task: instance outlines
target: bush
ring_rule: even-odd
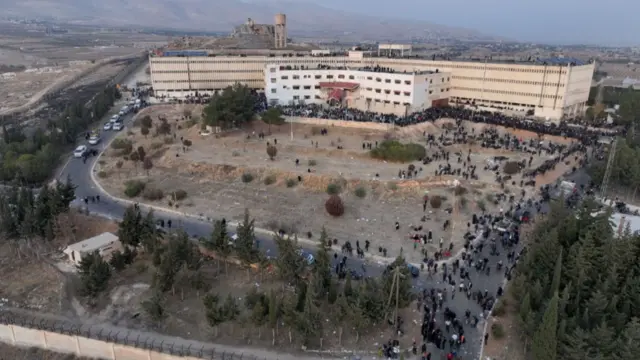
[[[328,185],[326,190],[327,194],[332,195],[336,195],[340,193],[341,191],[341,189],[339,185],[334,183],[332,183]]]
[[[514,161],[509,161],[511,162],[507,162],[504,166],[503,171],[505,174],[512,175],[518,173],[520,170],[519,164],[518,163]]]
[[[125,149],[129,147],[133,148],[133,144],[131,140],[122,138],[117,138],[111,143],[111,147],[112,149],[121,150]]]
[[[266,150],[267,153],[270,159],[270,160],[274,160],[277,154],[277,149],[275,146],[269,145]]]
[[[415,170],[416,169],[414,164],[410,164],[408,167],[408,171],[411,173],[413,173]]]
[[[184,139],[183,141],[183,145],[186,147],[189,147],[193,145],[192,141],[188,139]]]
[[[155,188],[145,188],[142,194],[142,195],[144,199],[153,201],[160,200],[164,197],[164,194],[162,190]]]
[[[290,178],[286,180],[286,185],[289,189],[290,188],[294,187],[297,183],[295,179]]]
[[[498,300],[493,309],[492,314],[497,317],[503,316],[506,312],[506,308],[505,303],[503,300]]]
[[[394,191],[395,191],[399,188],[398,187],[397,183],[393,182],[389,182],[387,186],[389,190]]]
[[[331,215],[335,217],[338,217],[344,214],[344,205],[341,198],[337,195],[331,195],[328,199],[325,204],[325,208],[327,212]]]
[[[308,160],[308,166],[315,166],[317,165],[317,161],[313,159],[309,159],[311,160]]]
[[[265,185],[270,185],[276,182],[276,176],[274,175],[267,175],[269,176],[265,177],[264,182]]]
[[[137,180],[130,180],[125,183],[125,187],[124,194],[128,197],[132,198],[138,196],[145,189],[146,185],[144,182]]]
[[[193,127],[198,124],[198,120],[194,118],[190,118],[192,119],[188,119],[185,123],[185,128],[189,128]]]
[[[254,178],[253,174],[246,172],[247,173],[243,173],[241,177],[242,182],[247,183],[252,182]]]
[[[498,323],[495,323],[491,325],[491,331],[494,339],[501,339],[505,336],[505,332],[503,327],[502,325]]]
[[[97,175],[98,175],[98,177],[103,179],[107,177],[108,175],[106,171],[99,171]]]
[[[163,144],[158,142],[155,142],[151,144],[150,147],[151,150],[155,150],[159,149],[163,147]]]
[[[482,200],[478,200],[477,203],[478,208],[482,211],[486,211],[486,203]]]
[[[414,143],[404,144],[396,140],[386,140],[370,151],[370,156],[374,158],[387,161],[402,162],[407,162],[419,160],[426,156],[426,150],[424,146]]]
[[[359,186],[355,189],[354,193],[357,197],[362,198],[364,198],[366,195],[366,190],[363,186]]]
[[[181,189],[180,189],[173,191],[171,194],[172,199],[179,201],[186,199],[188,195],[186,191]]]
[[[467,189],[464,187],[459,185],[454,188],[454,193],[456,196],[460,196],[465,194],[467,193]]]
[[[436,195],[434,196],[433,196],[429,199],[431,207],[435,209],[437,209],[441,207],[442,203],[442,199],[440,196]]]
[[[174,139],[171,137],[165,137],[163,141],[164,141],[165,144],[169,145],[174,143]]]

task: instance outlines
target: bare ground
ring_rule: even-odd
[[[0,360],[88,360],[91,358],[80,357],[70,354],[65,354],[53,352],[33,347],[30,348],[16,347],[0,342]]]
[[[259,132],[269,133],[268,126],[259,122],[251,129],[218,135],[201,136],[199,126],[188,127],[183,115],[185,108],[197,116],[201,108],[190,105],[152,107],[138,116],[150,115],[157,124],[157,115],[167,117],[175,132],[175,136],[141,136],[138,129],[133,129],[125,136],[137,146],[143,146],[155,165],[148,173],[127,160],[119,170],[114,164],[123,158],[114,150],[108,151],[99,168],[105,177],[101,182],[108,192],[123,196],[125,179],[139,179],[148,182],[148,187],[162,190],[166,194],[179,189],[185,190],[190,197],[177,203],[169,198],[155,202],[156,205],[177,207],[185,211],[213,218],[223,216],[239,221],[247,207],[260,227],[294,229],[301,234],[317,234],[324,225],[331,235],[341,241],[370,240],[373,248],[384,247],[393,258],[402,250],[411,262],[420,262],[422,258],[419,248],[415,250],[409,237],[412,226],[422,226],[433,233],[434,243],[423,247],[431,255],[442,237],[446,246],[453,242],[455,251],[460,249],[462,238],[472,213],[478,210],[477,202],[499,191],[493,172],[483,170],[486,160],[497,155],[508,156],[512,161],[528,158],[525,154],[457,145],[450,147],[452,167],[463,167],[456,163],[456,152],[466,155],[471,149],[471,161],[478,166],[479,181],[462,181],[468,193],[456,199],[452,192],[452,176],[435,176],[435,170],[446,161],[435,161],[430,164],[414,163],[420,174],[414,179],[400,179],[398,171],[407,169],[408,164],[389,163],[372,159],[362,147],[364,141],[375,144],[391,136],[407,141],[421,141],[424,132],[439,135],[446,120],[401,129],[391,134],[365,130],[329,127],[327,136],[319,135],[318,128],[301,124],[274,126],[266,139],[258,139]],[[327,185],[339,184],[346,211],[339,219],[329,216],[324,209]],[[440,195],[446,199],[442,208],[422,210],[422,198],[428,190],[430,196]],[[273,145],[277,141],[278,155],[271,161],[266,153],[267,142]],[[446,219],[455,222],[456,226],[444,231],[442,225]],[[519,131],[518,136],[524,138],[537,138],[536,134]],[[355,190],[361,187],[365,189],[367,195],[362,198],[355,195]],[[188,149],[179,143],[182,138],[191,140],[192,144]],[[467,123],[479,132],[488,125]],[[456,200],[458,211],[452,215],[444,210],[453,208]],[[251,182],[242,182],[243,174],[252,174]],[[547,159],[536,157],[533,167]],[[395,231],[394,222],[400,223],[400,231]],[[566,141],[548,136],[549,141]],[[434,148],[428,150],[429,156],[435,152]],[[519,193],[520,189],[513,187],[512,192]],[[267,179],[274,183],[265,185]],[[519,182],[519,174],[514,179]]]

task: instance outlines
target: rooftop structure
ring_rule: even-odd
[[[101,256],[107,258],[115,251],[123,248],[117,236],[108,232],[106,232],[96,236],[68,246],[63,251],[73,263],[78,264],[80,263],[83,257],[91,253],[98,251]]]

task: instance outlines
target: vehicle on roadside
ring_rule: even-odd
[[[112,123],[110,122],[108,122],[104,124],[103,129],[104,131],[108,131],[112,129]]]
[[[121,121],[117,121],[113,123],[112,128],[115,131],[119,131],[123,129],[124,127],[123,123]]]
[[[91,136],[88,141],[90,145],[97,145],[101,140],[101,138],[99,136],[95,135],[93,136]]]
[[[74,151],[73,154],[75,158],[81,158],[87,154],[87,146],[83,145],[79,145]]]
[[[114,123],[120,120],[120,116],[117,114],[114,115],[110,118],[110,122],[113,123]]]

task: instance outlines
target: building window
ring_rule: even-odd
[[[281,79],[284,80],[288,80],[288,76],[281,76]]]
[[[407,80],[406,80],[403,82],[407,85],[411,85],[411,81]]]
[[[429,83],[432,84],[433,80],[434,79],[430,79]]]
[[[349,75],[349,79],[352,80],[354,79],[354,76],[353,75]]]
[[[304,98],[305,99],[307,100],[311,98],[310,97],[309,95],[305,95]]]
[[[386,89],[384,90],[385,94],[390,94],[390,90]]]
[[[402,93],[399,91],[394,91],[394,95],[399,95]]]
[[[371,87],[367,87],[366,90],[367,91],[372,91],[372,88]]]
[[[444,92],[444,89],[441,89],[441,93]]]
[[[400,105],[400,102],[396,101],[394,101],[393,104],[397,106]]]
[[[300,88],[300,86],[298,85],[294,85],[293,88],[293,90],[299,90]]]
[[[367,76],[367,80],[373,80],[373,78],[369,76],[368,78]]]
[[[442,80],[443,84],[445,81],[445,79],[443,77]]]
[[[431,90],[429,90],[429,94],[432,94],[434,92]]]
[[[295,95],[293,96],[293,100],[299,100],[299,96]]]
[[[335,77],[332,75],[327,75],[326,78],[328,79],[332,79]]]
[[[320,99],[321,97],[319,95],[315,95],[315,99]]]
[[[276,78],[272,78],[270,79],[271,83],[276,83]]]
[[[310,90],[311,88],[311,86],[304,86],[302,87],[306,90]]]
[[[320,87],[319,85],[315,85],[314,88],[315,89],[317,90],[321,88]]]
[[[447,93],[450,89],[448,88],[446,88]]]
[[[385,79],[385,83],[391,83],[391,80],[389,79]]]
[[[277,90],[276,88],[272,88],[271,91],[272,94],[274,94],[278,91]]]
[[[396,80],[395,83],[398,84],[402,83],[402,81],[398,80]]]
[[[409,92],[404,92],[404,96],[411,96],[411,93]]]
[[[451,78],[447,77],[447,81],[450,81],[450,79]]]
[[[381,93],[381,89],[375,89],[376,94],[377,93]]]
[[[270,68],[270,72],[273,73],[277,72],[276,71],[276,68]]]
[[[321,79],[321,75],[315,75],[315,79]]]
[[[376,78],[377,83],[378,82],[381,82],[383,80],[380,78]]]
[[[346,77],[342,74],[340,74],[339,76],[338,74],[338,79],[343,79]]]
[[[300,78],[299,75],[294,75],[293,74],[292,79],[299,79]]]

